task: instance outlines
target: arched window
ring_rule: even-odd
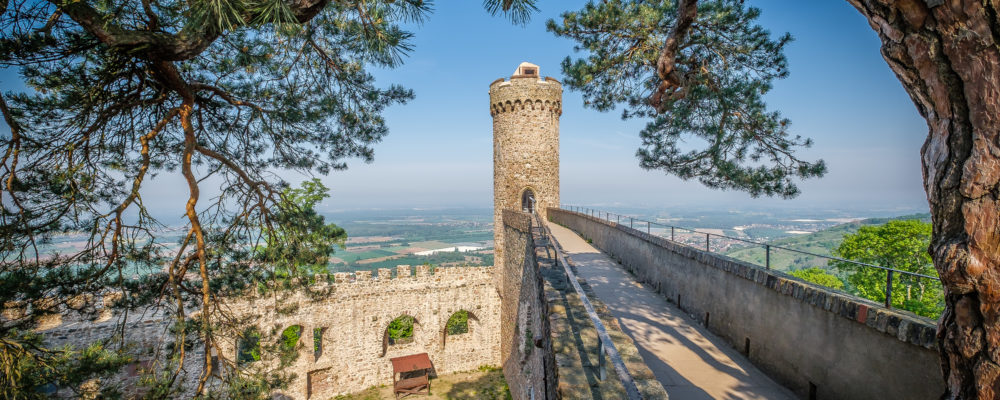
[[[465,310],[461,310],[451,315],[446,324],[446,334],[450,336],[455,335],[464,334],[469,332],[469,319],[470,313]]]
[[[255,328],[249,328],[238,338],[237,349],[237,364],[242,365],[261,360],[260,332]]]
[[[389,343],[389,345],[396,345],[410,343],[413,341],[413,334],[415,319],[411,316],[405,315],[392,320],[388,326],[386,331]]]
[[[531,189],[525,189],[522,195],[521,204],[521,209],[525,212],[530,213],[534,213],[535,209],[536,202],[535,195]]]
[[[449,318],[442,333],[442,346],[446,346],[449,336],[461,335],[466,334],[472,331],[473,325],[471,322],[478,322],[478,318],[473,313],[463,309],[452,314]]]
[[[281,337],[281,351],[294,351],[301,337],[302,330],[302,326],[298,325],[290,326],[283,331]]]
[[[408,344],[413,342],[416,328],[420,325],[419,321],[415,318],[409,315],[402,315],[392,320],[387,326],[383,334],[383,346],[381,356],[385,356],[390,346],[396,346]]]

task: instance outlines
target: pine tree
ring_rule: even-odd
[[[28,90],[0,94],[0,110],[11,134],[3,143],[0,173],[0,303],[8,316],[0,326],[0,365],[4,397],[30,397],[39,384],[73,388],[81,379],[109,372],[128,358],[103,347],[79,354],[43,348],[36,335],[26,334],[47,314],[80,308],[78,299],[120,295],[120,309],[154,308],[175,318],[173,343],[152,374],[151,395],[209,394],[205,383],[217,364],[227,382],[215,395],[248,398],[263,397],[286,378],[277,374],[252,375],[220,351],[221,336],[242,331],[246,324],[219,311],[219,300],[261,289],[274,290],[308,284],[304,277],[315,271],[346,235],[341,228],[325,223],[311,207],[326,194],[320,184],[292,190],[275,170],[325,174],[346,168],[346,158],[374,159],[373,146],[388,133],[382,114],[387,107],[409,101],[412,91],[395,85],[376,86],[370,69],[398,67],[411,48],[412,35],[400,25],[424,20],[432,9],[429,0],[328,1],[324,0],[139,0],[0,0],[0,67],[18,70]],[[179,172],[185,178],[187,197],[178,207],[187,220],[178,248],[166,250],[160,222],[146,209],[141,189],[159,174]],[[195,388],[182,388],[176,377],[191,345],[202,346],[205,367]],[[83,232],[89,237],[85,249],[54,255],[44,249],[47,241],[66,231]],[[521,22],[534,8],[532,1],[487,0],[486,9]],[[100,358],[101,362],[81,370],[77,361]],[[219,195],[206,199],[202,191],[210,188]],[[73,368],[86,374],[66,374]],[[83,306],[81,314],[96,312]]]

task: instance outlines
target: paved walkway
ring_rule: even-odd
[[[619,320],[624,332],[633,339],[642,357],[669,394],[671,400],[704,399],[797,399],[792,393],[769,378],[739,353],[654,291],[639,283],[615,262],[568,229],[555,224],[549,224],[553,235],[576,266],[579,275],[586,280],[600,299]]]

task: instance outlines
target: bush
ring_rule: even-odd
[[[400,344],[412,342],[413,338],[413,331],[415,319],[411,316],[404,315],[395,319],[389,324],[388,328],[389,344]]]
[[[464,310],[460,310],[452,315],[447,322],[446,327],[446,331],[448,335],[455,335],[467,333],[469,331],[468,320],[468,311]]]

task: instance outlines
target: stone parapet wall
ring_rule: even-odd
[[[287,391],[280,393],[295,399],[325,398],[392,383],[391,357],[427,352],[438,374],[472,370],[485,365],[500,365],[500,301],[495,283],[494,267],[453,267],[431,270],[425,265],[376,272],[335,273],[331,282],[324,276],[317,276],[319,283],[305,290],[273,296],[261,295],[223,301],[223,308],[235,317],[253,321],[266,340],[276,340],[286,328],[297,325],[303,328],[296,350],[299,357],[284,371],[296,376]],[[156,316],[135,314],[127,324],[127,341],[136,344],[138,365],[148,364],[167,339],[168,320]],[[77,321],[44,331],[49,344],[83,346],[109,337],[116,326],[116,316],[104,322]],[[404,315],[413,316],[416,321],[412,343],[388,346],[386,330],[391,320]],[[469,312],[469,333],[446,336],[445,327],[449,318],[461,309]],[[196,345],[194,354],[188,354],[187,377],[197,379],[204,356],[198,354]],[[223,358],[236,359],[237,343],[230,331],[221,345]],[[321,351],[318,357],[314,354],[313,333],[315,328],[321,329]],[[122,372],[114,381],[127,382],[137,375],[133,366]]]
[[[549,209],[550,220],[572,229],[620,263],[642,282],[648,284],[739,350],[744,351],[750,360],[804,399],[814,392],[817,399],[936,399],[944,390],[935,338],[936,327],[933,321],[909,313],[886,309],[875,303],[799,280],[783,273],[765,269],[720,255],[706,252],[615,223],[560,209]]]

